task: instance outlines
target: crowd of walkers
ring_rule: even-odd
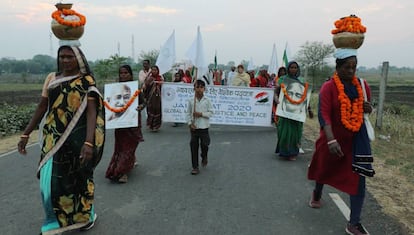
[[[26,154],[26,146],[30,134],[43,119],[41,157],[38,170],[42,200],[46,214],[45,222],[41,228],[41,234],[54,234],[72,230],[87,230],[93,227],[97,216],[94,210],[94,188],[93,173],[102,156],[105,137],[104,101],[96,86],[94,77],[82,52],[78,47],[63,46],[58,49],[58,70],[48,75],[44,84],[40,102],[32,118],[18,142],[18,151],[22,154]],[[308,178],[316,182],[308,205],[313,208],[323,207],[322,194],[323,185],[327,184],[349,194],[351,209],[350,220],[346,226],[346,232],[350,234],[368,234],[360,222],[362,207],[365,195],[365,177],[372,177],[375,173],[371,166],[372,160],[370,144],[362,115],[371,112],[369,85],[364,81],[356,78],[357,56],[351,51],[339,51],[336,55],[336,70],[333,76],[322,85],[319,95],[318,115],[320,126],[320,136],[315,144],[315,148],[308,172]],[[268,74],[266,70],[245,72],[244,65],[239,65],[226,74],[220,70],[214,70],[199,80],[193,78],[190,70],[179,70],[174,75],[173,82],[193,83],[195,94],[188,102],[187,122],[191,135],[190,147],[191,153],[192,175],[199,175],[199,147],[201,151],[201,166],[206,167],[208,163],[208,150],[210,142],[209,129],[210,125],[209,118],[214,114],[210,100],[203,95],[207,85],[220,85],[273,88],[275,92],[273,114],[279,104],[279,96],[283,95],[289,105],[304,106],[311,119],[313,115],[307,102],[307,83],[300,75],[299,63],[292,61],[285,67],[281,67],[277,74]],[[161,102],[161,91],[164,78],[159,73],[159,68],[145,59],[142,70],[138,73],[139,89],[138,123],[137,127],[121,128],[115,129],[115,144],[112,157],[106,172],[106,177],[116,183],[128,183],[128,175],[137,163],[136,152],[139,143],[144,140],[141,128],[142,111],[146,110],[146,127],[152,132],[156,132],[160,129],[162,121]],[[300,151],[303,127],[303,122],[275,115],[271,118],[277,128],[276,152],[281,159],[295,161]],[[124,65],[119,68],[118,82],[126,82],[135,80],[130,66]]]

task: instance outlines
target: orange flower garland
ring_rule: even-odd
[[[307,93],[309,84],[307,83],[305,83],[305,87],[304,92],[301,98],[297,101],[293,100],[288,94],[285,87],[284,83],[282,83],[281,86],[281,88],[284,94],[284,96],[290,103],[298,105],[299,104],[303,103],[307,97]]]
[[[105,107],[109,110],[116,113],[121,113],[126,111],[131,105],[141,92],[141,90],[136,90],[135,92],[128,102],[124,106],[120,108],[116,108],[112,107],[105,101],[104,102]]]
[[[349,17],[344,17],[336,21],[335,22],[334,24],[336,28],[330,32],[333,34],[342,33],[340,32],[360,33],[365,33],[366,31],[366,27],[364,27],[361,23],[361,19],[358,17],[354,15],[350,15]]]
[[[60,10],[57,10],[52,13],[52,18],[56,20],[59,24],[72,27],[77,27],[84,26],[86,23],[86,17],[80,14],[73,10],[69,9],[64,9]],[[68,15],[73,15],[79,17],[79,21],[75,21],[65,20],[63,16],[70,16]]]
[[[344,127],[353,132],[358,132],[363,122],[363,104],[364,100],[363,93],[361,86],[355,75],[352,80],[352,84],[357,88],[358,98],[354,99],[351,104],[349,97],[345,94],[344,90],[344,86],[341,82],[339,77],[337,73],[334,73],[333,79],[338,90],[339,95],[338,96],[339,104],[340,102],[341,121]]]

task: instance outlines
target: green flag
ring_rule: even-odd
[[[288,64],[288,59],[286,50],[286,46],[283,54],[283,59],[282,57],[283,61],[283,62],[286,68],[287,68]]]

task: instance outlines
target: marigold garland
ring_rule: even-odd
[[[141,90],[136,90],[135,92],[128,102],[123,107],[117,108],[111,107],[110,104],[105,101],[104,102],[105,107],[109,110],[116,113],[121,113],[126,111],[132,104],[136,98],[141,92]]]
[[[366,27],[364,27],[361,23],[361,19],[355,15],[351,15],[348,17],[344,17],[336,21],[335,22],[334,24],[336,28],[330,32],[333,34],[342,33],[340,32],[360,33],[365,33],[366,31]]]
[[[307,97],[307,93],[309,84],[307,83],[305,83],[305,88],[302,96],[301,99],[300,99],[296,101],[291,98],[288,94],[285,87],[284,83],[282,83],[281,86],[281,88],[284,94],[284,96],[290,103],[298,105],[299,104],[303,103]]]
[[[345,128],[354,132],[358,132],[363,122],[363,104],[364,100],[363,93],[361,86],[355,75],[352,79],[352,84],[357,88],[358,97],[351,102],[349,98],[344,91],[344,86],[341,81],[337,73],[334,73],[333,79],[337,88],[338,92],[338,98],[340,105],[341,121]]]
[[[69,9],[63,9],[61,10],[57,10],[52,13],[52,18],[56,20],[59,24],[71,27],[77,27],[84,26],[86,23],[86,18],[84,15],[80,14],[73,10]],[[79,21],[75,21],[65,20],[63,16],[74,15],[78,17],[79,17]]]

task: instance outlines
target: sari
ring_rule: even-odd
[[[149,129],[152,130],[158,130],[161,126],[162,119],[161,106],[161,83],[164,79],[159,75],[155,77],[150,77],[150,82],[147,82],[145,86],[144,93],[145,98],[147,103],[147,120],[146,124]]]
[[[278,139],[275,153],[279,154],[279,156],[285,158],[298,156],[299,152],[299,148],[300,148],[303,129],[303,122],[298,121],[290,119],[283,117],[277,117],[277,133]],[[301,83],[305,82],[303,78],[299,76],[301,71],[297,71],[299,72],[294,76],[284,75],[278,79],[278,85],[280,86],[288,79],[293,79]],[[288,67],[289,68],[291,64],[296,62],[291,62]]]
[[[134,168],[136,160],[135,152],[140,142],[144,142],[143,135],[141,129],[141,110],[138,113],[138,127],[123,128],[119,128],[115,129],[115,143],[114,152],[108,167],[106,171],[106,178],[113,180],[118,180],[121,176],[130,172]],[[139,99],[139,104],[144,103],[140,92]]]
[[[48,234],[54,234],[81,228],[87,225],[95,219],[94,206],[94,188],[93,173],[102,156],[105,134],[104,108],[102,97],[95,86],[95,80],[91,75],[85,58],[78,47],[68,47],[74,52],[80,68],[80,74],[75,76],[47,79],[48,110],[45,116],[45,122],[43,128],[43,142],[41,150],[41,159],[38,169],[38,174],[40,181],[41,196],[46,217],[41,229],[43,235]],[[87,116],[87,103],[88,97],[94,97],[97,103],[97,110],[93,156],[89,162],[81,165],[79,156],[86,138]],[[57,73],[53,73],[49,76],[55,77]]]

